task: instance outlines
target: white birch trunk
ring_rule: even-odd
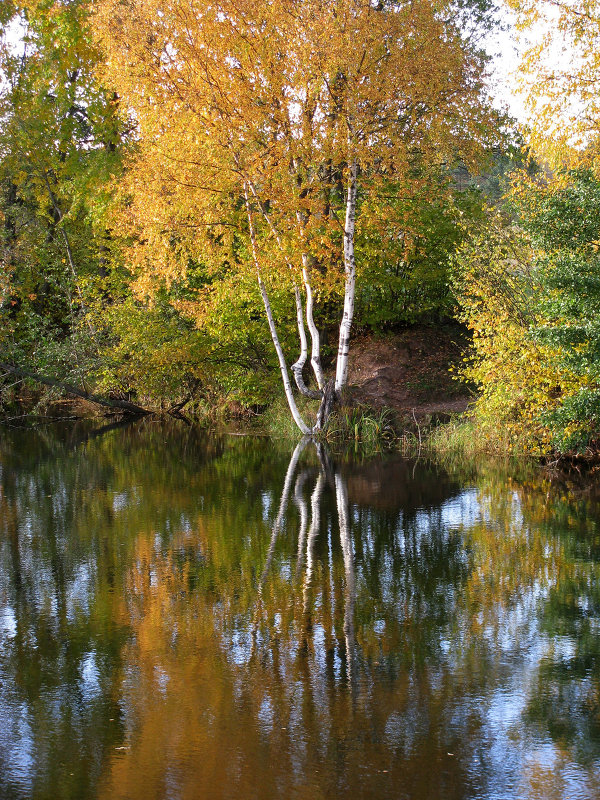
[[[266,314],[273,343],[278,359],[285,392],[289,407],[295,422],[300,430],[305,435],[309,435],[312,431],[303,420],[296,404],[284,354],[278,336],[268,294],[261,275],[257,252],[255,235],[248,195],[247,184],[244,189],[252,252],[254,262],[257,274],[258,283]]]
[[[312,346],[311,353],[311,363],[319,390],[323,390],[325,383],[322,370],[320,356],[320,337],[319,332],[314,321],[314,303],[307,253],[302,253],[302,270],[303,278],[306,294],[306,316],[307,324],[311,337]]]
[[[348,369],[348,358],[355,297],[356,270],[354,248],[355,219],[356,215],[357,181],[358,169],[356,160],[351,161],[348,183],[344,235],[345,290],[343,315],[340,328],[335,384],[335,390],[337,394],[347,385]]]
[[[307,339],[304,324],[302,301],[299,287],[295,285],[294,288],[297,317],[297,321],[300,343],[300,357],[291,367],[298,389],[304,395],[316,399],[320,399],[322,393],[310,389],[306,386],[303,375],[303,371],[308,355]]]
[[[311,337],[312,348],[311,349],[311,364],[319,390],[323,389],[325,382],[322,370],[320,356],[320,336],[314,320],[314,301],[310,276],[310,267],[308,254],[303,251],[301,255],[302,265],[302,273],[304,285],[306,293],[306,318],[307,324]],[[301,212],[297,211],[296,216],[300,238],[304,241],[305,235],[304,228],[306,221]]]
[[[301,348],[300,357],[291,367],[298,388],[301,393],[314,399],[319,399],[320,393],[308,389],[303,379],[303,369],[307,359],[307,342],[303,319],[304,319],[301,296],[298,288],[294,283],[294,288],[297,316],[297,321]],[[313,320],[313,309],[312,290],[305,274],[305,263],[306,255],[302,254],[303,268],[303,277],[307,293],[307,323],[311,334],[312,346],[312,356],[311,361],[320,391],[323,385],[323,379],[320,364],[320,348],[319,335]],[[292,265],[286,256],[279,234],[259,198],[253,183],[248,181],[251,191],[259,206],[261,212],[285,259],[286,263],[292,274],[294,270]]]

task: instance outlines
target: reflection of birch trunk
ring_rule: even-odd
[[[356,592],[353,556],[349,522],[348,501],[346,486],[339,471],[336,471],[335,478],[336,500],[344,565],[345,581],[344,633],[346,649],[347,673],[349,685],[353,693],[355,688],[355,647],[354,624],[354,611]]]
[[[277,516],[273,524],[270,542],[263,570],[258,585],[258,595],[252,628],[252,645],[249,661],[253,658],[257,644],[257,635],[262,606],[263,588],[272,564],[278,537],[290,499],[293,486],[294,501],[299,513],[299,530],[297,550],[296,579],[304,572],[302,588],[303,642],[301,652],[306,654],[320,646],[313,641],[312,622],[312,597],[315,579],[315,549],[321,526],[321,505],[323,493],[327,484],[335,486],[335,493],[344,570],[344,609],[343,626],[344,640],[345,654],[347,681],[353,703],[357,687],[357,672],[354,618],[356,587],[347,490],[343,477],[338,469],[333,470],[327,451],[320,443],[314,443],[320,461],[320,470],[310,498],[310,511],[304,492],[306,483],[313,470],[305,469],[294,479],[300,455],[312,437],[305,436],[294,450],[286,474]],[[333,566],[330,562],[329,573],[333,573]],[[331,628],[335,628],[334,612]]]
[[[294,493],[294,501],[300,516],[300,523],[298,539],[296,578],[298,578],[303,562],[308,523],[308,509],[306,499],[304,498],[303,491],[309,472],[305,469],[298,477],[296,483]]]
[[[299,459],[309,440],[310,436],[304,436],[296,446],[291,457],[285,477],[278,513],[272,528],[271,538],[264,567],[258,585],[258,597],[252,625],[252,645],[249,660],[253,658],[256,642],[256,637],[261,606],[263,586],[270,569],[278,536],[289,501],[293,479]],[[295,489],[298,490],[298,484]]]
[[[303,606],[305,617],[308,613],[310,590],[314,568],[314,546],[320,527],[320,508],[321,498],[325,484],[325,479],[323,473],[320,473],[311,498],[311,523],[307,538],[306,553],[306,568],[303,591]]]
[[[260,595],[262,592],[262,588],[271,565],[272,560],[277,539],[288,503],[291,491],[292,480],[301,454],[305,448],[309,438],[305,435],[297,445],[291,457],[285,479],[278,512],[276,519],[273,526],[269,548],[264,568],[260,580],[258,590]]]

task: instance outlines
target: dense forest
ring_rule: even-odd
[[[202,416],[263,410],[284,392],[297,429],[307,434],[323,431],[346,396],[355,332],[381,336],[403,327],[455,320],[470,330],[472,341],[459,376],[476,391],[470,422],[486,445],[539,455],[594,452],[600,439],[600,194],[598,147],[597,50],[600,16],[595,3],[511,0],[519,29],[536,33],[521,65],[530,121],[526,129],[495,109],[488,87],[490,65],[483,44],[503,14],[486,0],[398,3],[381,0],[275,0],[208,3],[195,0],[26,0],[2,3],[0,59],[0,407],[5,419],[53,398],[38,387],[56,385],[122,412],[157,411]],[[553,49],[558,36],[567,49],[557,61]]]

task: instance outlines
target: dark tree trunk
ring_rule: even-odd
[[[46,377],[28,370],[5,363],[0,362],[0,369],[20,377],[25,377],[48,386],[60,388],[68,394],[74,395],[94,404],[113,409],[116,409],[125,413],[141,416],[152,413],[146,409],[124,400],[104,398],[97,395],[80,390],[73,386],[55,379]]]

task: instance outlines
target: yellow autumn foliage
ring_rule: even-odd
[[[600,96],[598,92],[598,81],[600,77],[600,3],[595,0],[508,0],[508,4],[517,14],[517,26],[523,33],[523,39],[527,44],[520,67],[522,87],[529,114],[529,142],[535,153],[546,161],[552,168],[585,164],[597,170],[600,166],[598,143],[600,131]]]
[[[552,429],[544,420],[546,415],[556,409],[560,401],[580,390],[584,380],[561,364],[558,351],[536,340],[531,331],[533,324],[541,324],[535,301],[541,290],[531,267],[533,254],[531,246],[523,231],[504,222],[501,217],[493,215],[490,225],[461,248],[456,259],[455,276],[458,297],[461,307],[460,318],[471,330],[473,336],[472,353],[466,357],[460,376],[478,386],[479,393],[474,409],[478,433],[491,449],[501,441],[511,450],[537,455],[549,452],[552,448]]]
[[[355,0],[351,3],[280,0],[207,3],[202,0],[97,0],[93,28],[107,56],[105,78],[136,117],[139,135],[136,153],[122,186],[123,200],[118,227],[132,238],[127,260],[137,274],[140,294],[151,294],[155,285],[180,280],[192,260],[199,260],[219,281],[225,271],[246,275],[253,268],[246,210],[240,200],[248,190],[253,207],[256,253],[265,282],[270,275],[279,285],[302,283],[302,263],[309,265],[317,301],[342,292],[344,280],[342,249],[345,207],[352,163],[358,168],[359,198],[356,235],[360,235],[363,200],[393,179],[403,194],[422,191],[417,178],[428,164],[475,162],[494,135],[496,116],[482,98],[483,64],[479,53],[468,45],[457,28],[443,18],[440,4],[425,0],[398,6]],[[197,294],[198,320],[206,295]]]

